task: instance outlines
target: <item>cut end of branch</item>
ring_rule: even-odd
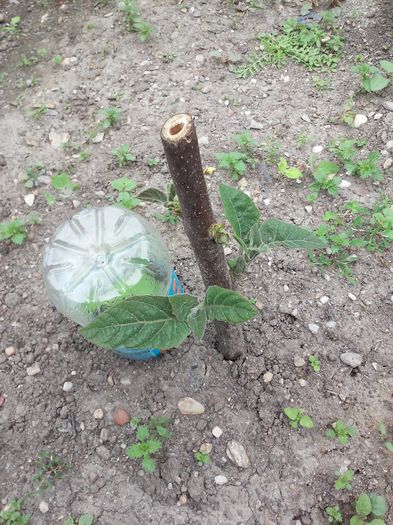
[[[176,143],[187,137],[191,133],[192,129],[192,116],[188,114],[183,113],[181,114],[177,114],[172,117],[166,121],[161,130],[161,136],[162,140],[168,143]]]

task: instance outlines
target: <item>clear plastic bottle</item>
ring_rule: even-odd
[[[102,309],[119,297],[133,295],[167,295],[172,281],[172,267],[167,249],[160,235],[148,221],[136,213],[116,207],[105,207],[84,209],[57,228],[44,252],[43,263],[44,281],[50,301],[66,316],[82,326],[90,323]],[[125,349],[115,349],[120,354],[132,359],[146,359],[160,354],[159,350],[137,350]]]

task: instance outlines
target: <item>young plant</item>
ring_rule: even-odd
[[[203,466],[211,463],[211,459],[209,455],[209,454],[201,452],[202,451],[198,451],[194,453],[194,456],[195,460],[199,466]]]
[[[132,196],[131,193],[137,186],[137,182],[133,180],[126,177],[122,177],[111,182],[112,188],[118,191],[118,196],[116,202],[122,207],[130,210],[136,207],[141,203],[141,199],[137,197]]]
[[[13,219],[9,221],[5,221],[0,223],[0,242],[5,240],[9,241],[13,244],[18,245],[22,245],[27,238],[27,232],[25,222],[23,219]]]
[[[44,104],[42,104],[38,107],[33,109],[30,114],[31,117],[37,120],[41,119],[45,114],[48,110],[48,107]]]
[[[111,127],[119,126],[121,118],[121,114],[120,110],[114,107],[110,107],[99,111],[99,113],[102,118],[101,123],[104,130],[105,130]]]
[[[64,525],[92,525],[94,521],[94,516],[91,514],[82,514],[77,521],[72,518],[71,516],[67,517],[64,523]]]
[[[321,369],[320,361],[318,359],[315,355],[310,355],[308,359],[311,367],[314,371],[314,372],[319,373]]]
[[[145,21],[141,19],[137,8],[135,4],[135,0],[123,0],[118,3],[118,9],[123,13],[124,19],[124,23],[127,31],[133,31],[138,33],[139,39],[142,43],[146,41],[150,36],[152,31],[152,27]]]
[[[227,169],[232,180],[237,181],[242,178],[246,170],[247,157],[244,153],[238,152],[230,152],[228,153],[219,153],[215,156],[219,162],[219,168]]]
[[[390,79],[385,76],[393,73],[393,62],[382,60],[380,63],[380,69],[366,63],[362,63],[352,67],[352,71],[359,74],[361,78],[361,87],[364,92],[377,92],[386,88],[390,84]]]
[[[215,286],[209,286],[204,299],[200,304],[197,297],[187,294],[169,297],[165,296],[137,296],[129,297],[107,309],[102,313],[91,323],[81,329],[82,335],[88,340],[99,346],[112,349],[122,345],[131,348],[154,348],[167,349],[177,347],[192,333],[197,340],[203,339],[207,321],[221,321],[234,324],[241,324],[255,317],[258,312],[252,302],[231,290]]]
[[[71,180],[70,176],[68,172],[63,170],[54,175],[51,178],[51,184],[54,189],[58,191],[61,197],[66,198],[70,197],[73,192],[80,188],[79,184]]]
[[[253,158],[255,155],[255,149],[257,148],[258,144],[249,131],[245,131],[235,135],[231,138],[238,145],[240,150],[247,158],[247,163],[253,164],[257,160]]]
[[[149,168],[153,168],[160,164],[160,159],[156,158],[151,158],[147,160],[147,165]]]
[[[40,452],[36,461],[35,462],[36,471],[32,478],[32,482],[35,487],[34,494],[39,494],[53,486],[54,482],[62,477],[69,468],[69,465],[61,458],[49,452]]]
[[[302,171],[298,168],[294,167],[289,167],[287,161],[284,157],[281,157],[279,162],[277,166],[279,173],[290,179],[296,180],[300,179],[303,175]]]
[[[313,86],[319,91],[324,91],[328,89],[330,83],[329,79],[323,79],[316,75],[313,75],[312,78]]]
[[[22,179],[23,184],[24,183],[25,187],[30,189],[38,186],[38,181],[39,177],[45,174],[45,166],[41,163],[36,163],[28,166],[26,174]]]
[[[137,196],[141,201],[152,202],[162,204],[166,209],[165,214],[155,214],[155,218],[163,222],[168,222],[173,225],[179,220],[181,213],[180,204],[172,182],[167,184],[165,192],[159,189],[153,188],[148,188],[138,193]]]
[[[287,407],[283,409],[284,414],[288,417],[290,423],[289,423],[292,429],[296,429],[300,426],[307,429],[310,429],[314,427],[314,423],[311,417],[306,414],[302,409],[295,407]]]
[[[89,159],[91,155],[91,152],[88,150],[81,150],[79,153],[78,158],[80,162],[87,162]]]
[[[347,427],[341,419],[336,422],[332,423],[332,427],[326,431],[326,436],[330,438],[337,438],[340,445],[345,445],[348,443],[349,439],[357,435],[357,430],[355,426]]]
[[[321,161],[316,167],[313,174],[314,178],[314,182],[310,186],[311,194],[306,198],[311,202],[315,202],[317,199],[320,191],[326,191],[330,195],[335,197],[338,193],[341,180],[337,175],[340,169],[339,165],[329,161]]]
[[[301,132],[296,135],[295,140],[298,147],[301,148],[305,146],[307,144],[313,141],[314,139],[313,137],[303,132]]]
[[[313,232],[290,223],[286,223],[277,219],[271,219],[261,222],[260,217],[260,212],[250,197],[241,191],[225,184],[221,184],[219,188],[220,197],[223,205],[225,217],[232,227],[234,239],[238,242],[240,250],[239,256],[235,259],[230,259],[228,263],[231,269],[236,273],[244,272],[247,264],[260,254],[265,252],[270,248],[281,246],[292,249],[301,249],[310,250],[323,248],[326,244],[324,240],[317,237]]]
[[[361,493],[355,503],[355,508],[356,514],[351,517],[350,521],[350,525],[385,525],[384,517],[388,509],[385,497],[372,493]]]
[[[335,155],[344,165],[344,167],[347,171],[352,172],[356,163],[355,158],[357,155],[357,150],[368,143],[364,140],[358,140],[342,138],[343,139],[336,139],[330,143],[328,147],[329,151]]]
[[[25,67],[30,67],[35,64],[37,63],[37,59],[35,57],[31,57],[29,58],[24,55],[23,55],[20,60],[18,64],[18,66],[22,68]]]
[[[384,443],[385,448],[390,452],[392,452],[393,454],[393,442],[387,439],[388,435],[388,433],[385,425],[382,421],[379,425],[379,430],[380,436]]]
[[[353,487],[352,486],[350,482],[352,481],[354,475],[354,471],[352,469],[348,469],[341,473],[339,469],[335,473],[337,477],[335,483],[335,489],[338,490],[349,490]]]
[[[57,54],[53,56],[53,61],[55,65],[59,65],[61,64],[63,60],[63,56],[59,54]]]
[[[129,147],[127,144],[123,144],[118,147],[119,148],[112,150],[112,154],[117,157],[118,163],[120,167],[124,167],[127,163],[136,161],[136,157],[129,151]]]
[[[158,452],[162,447],[163,441],[171,437],[171,432],[169,432],[168,428],[170,421],[169,419],[162,416],[158,417],[151,417],[148,421],[146,425],[141,424],[140,420],[134,417],[131,421],[131,426],[135,429],[137,442],[127,448],[127,454],[130,459],[141,459],[141,465],[144,471],[148,473],[153,473],[156,469],[156,462],[152,456]]]
[[[379,181],[383,180],[382,172],[378,165],[378,161],[380,158],[380,152],[374,151],[369,153],[367,159],[362,160],[358,161],[356,165],[351,170],[348,170],[350,173],[357,176],[361,179],[365,179],[370,178],[375,181]]]
[[[343,523],[343,518],[342,514],[338,505],[334,506],[329,506],[325,508],[325,513],[327,514],[328,518],[328,523],[331,524],[339,523]]]
[[[20,27],[21,17],[19,16],[15,16],[11,18],[10,22],[6,24],[3,30],[13,36],[19,36],[20,34]]]
[[[24,514],[22,510],[23,501],[18,499],[10,499],[7,503],[3,510],[0,511],[0,523],[3,525],[28,525],[30,521],[30,515]]]
[[[262,150],[264,155],[264,159],[268,164],[273,165],[278,163],[281,145],[275,137],[274,135],[271,135],[266,142],[262,144]]]

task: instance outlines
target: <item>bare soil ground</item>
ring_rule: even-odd
[[[0,31],[0,72],[4,74],[0,89],[0,219],[5,220],[35,212],[43,223],[29,227],[28,241],[19,248],[2,243],[0,250],[0,391],[4,402],[0,409],[0,495],[3,506],[11,497],[23,498],[30,490],[38,451],[49,451],[66,460],[71,469],[40,496],[26,498],[24,506],[34,525],[64,523],[65,517],[91,511],[99,525],[173,524],[278,525],[321,525],[327,523],[324,507],[340,503],[347,524],[356,495],[365,490],[385,495],[391,508],[385,521],[393,524],[393,455],[384,448],[377,430],[381,420],[393,431],[392,324],[393,263],[391,251],[378,255],[363,252],[356,266],[357,284],[351,285],[332,271],[325,278],[308,262],[306,254],[279,250],[258,258],[236,282],[237,289],[263,303],[262,314],[243,328],[248,345],[248,357],[235,363],[223,361],[208,338],[205,345],[192,341],[148,363],[129,362],[84,342],[76,326],[54,310],[47,302],[40,269],[43,248],[56,227],[85,205],[104,205],[114,194],[109,182],[125,174],[141,183],[162,186],[170,180],[159,138],[159,128],[171,114],[185,111],[195,115],[204,165],[215,165],[215,153],[231,148],[230,135],[248,128],[252,119],[262,125],[251,133],[260,144],[274,133],[288,157],[305,163],[313,148],[342,135],[367,139],[369,150],[384,151],[383,162],[390,156],[384,148],[393,135],[392,86],[377,95],[356,95],[356,113],[368,115],[368,122],[358,129],[350,129],[336,119],[344,100],[358,89],[359,78],[349,70],[359,52],[373,63],[392,57],[393,14],[390,0],[347,0],[339,18],[345,39],[344,55],[327,91],[317,92],[306,69],[289,63],[283,68],[268,67],[254,79],[239,80],[211,52],[219,50],[233,62],[256,46],[255,35],[300,14],[301,1],[266,4],[262,10],[221,0],[180,2],[176,0],[139,0],[142,15],[155,29],[149,41],[140,44],[136,34],[125,31],[115,2],[49,2],[2,0],[0,10],[6,20],[20,14],[23,33],[18,39]],[[354,178],[335,200],[323,194],[309,213],[305,208],[310,178],[298,185],[282,178],[274,167],[263,164],[246,177],[248,190],[265,215],[317,228],[324,212],[352,199],[373,203],[381,189],[392,197],[391,170],[380,185]],[[119,406],[141,419],[164,413],[172,418],[172,437],[160,453],[157,472],[148,476],[124,452],[133,441],[133,430],[112,424],[113,411]],[[51,174],[73,162],[80,189],[69,198],[47,206],[44,183],[31,192],[20,181],[27,166],[41,161]],[[197,266],[181,226],[156,223],[166,241],[186,290],[203,292]],[[121,126],[108,131],[100,143],[85,143],[102,107],[117,106],[121,111]],[[315,421],[313,430],[291,431],[281,409],[289,403],[303,408]],[[359,429],[346,447],[324,437],[327,426],[340,418]],[[71,134],[68,141],[92,152],[88,162],[80,162],[72,151],[54,147],[49,138],[50,132]],[[230,439],[243,443],[251,464],[241,470],[225,454]],[[184,417],[176,409],[179,398],[191,396],[205,405],[204,415]],[[111,150],[123,143],[129,144],[138,161],[123,170],[116,165]],[[347,466],[355,471],[352,491],[337,492],[334,488],[335,470]],[[213,444],[211,465],[198,468],[192,455],[205,441]],[[218,216],[223,217],[216,190],[220,181],[230,181],[221,169],[207,179]],[[353,370],[338,359],[347,350],[362,354],[363,365]],[[32,56],[39,47],[50,51],[29,68],[17,66],[23,56]],[[317,375],[306,362],[310,354],[318,355],[322,369]],[[33,107],[45,104],[49,110],[37,121],[30,116]],[[295,140],[302,132],[314,138],[302,148]],[[147,168],[146,161],[154,156],[161,160],[156,168]],[[33,207],[25,204],[25,193],[35,193]],[[220,438],[212,437],[212,428],[217,425],[224,431]],[[154,207],[145,206],[140,213],[152,218]],[[57,66],[51,58],[57,54],[68,60]],[[62,391],[65,380],[74,383],[71,393]],[[39,502],[48,502],[48,513],[39,512]],[[92,416],[98,407],[105,413],[100,421]],[[26,374],[32,365],[40,365],[37,375]],[[229,480],[223,485],[215,484],[217,474]],[[12,345],[17,352],[8,358],[4,350]],[[310,333],[309,323],[320,326],[317,334]],[[263,381],[265,372],[274,374],[270,382]],[[325,305],[318,298],[328,296]]]

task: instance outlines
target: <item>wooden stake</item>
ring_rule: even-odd
[[[210,201],[203,171],[194,121],[189,114],[177,114],[170,118],[161,129],[161,137],[169,168],[176,192],[178,196],[182,212],[182,218],[185,231],[189,239],[199,267],[205,287],[216,285],[227,288],[231,288],[231,281],[223,247],[210,239],[209,234],[209,227],[216,223]],[[215,322],[219,350],[223,355],[225,359],[233,360],[238,358],[245,353],[245,343],[241,327],[220,322]]]

